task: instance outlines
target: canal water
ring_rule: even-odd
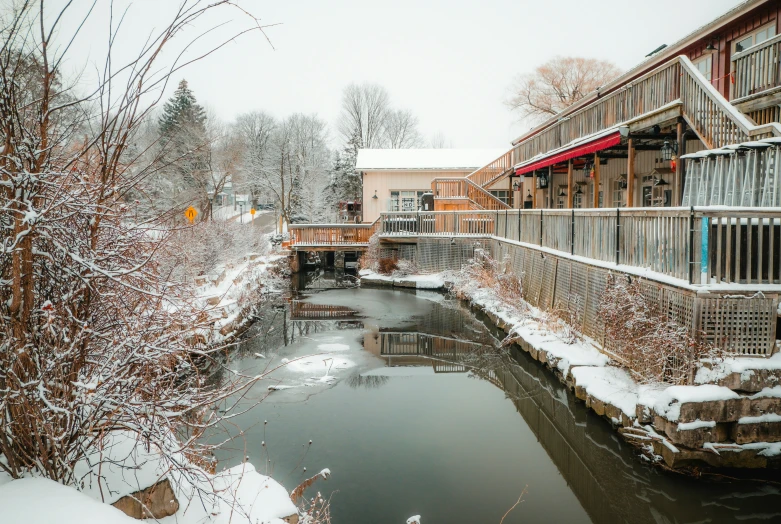
[[[456,301],[434,292],[356,288],[354,278],[321,273],[302,276],[297,285],[305,288],[264,313],[241,344],[232,366],[252,374],[274,370],[241,401],[246,405],[262,401],[253,410],[231,421],[245,431],[218,458],[226,468],[241,462],[245,454],[260,472],[269,473],[289,489],[327,467],[333,475],[309,489],[330,497],[333,523],[404,524],[409,516],[421,515],[421,523],[498,523],[523,492],[522,501],[505,518],[504,523],[628,523],[781,522],[781,490],[778,484],[757,482],[700,481],[663,472],[646,464],[606,421],[590,412],[549,372],[522,352],[501,349],[500,334]]]

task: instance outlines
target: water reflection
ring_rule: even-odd
[[[316,349],[326,336],[353,339],[373,363],[353,371],[328,391],[285,404],[300,389],[276,392],[257,416],[271,420],[282,430],[275,457],[295,457],[293,464],[279,462],[280,472],[296,466],[298,450],[286,440],[318,438],[328,443],[321,450],[312,449],[306,465],[331,468],[344,476],[324,489],[339,489],[334,507],[342,522],[404,522],[399,514],[422,514],[433,522],[496,522],[517,496],[517,484],[532,484],[531,498],[504,522],[544,522],[549,514],[568,521],[647,523],[758,522],[781,521],[781,492],[776,485],[749,482],[715,483],[676,476],[644,464],[635,450],[602,419],[586,408],[553,374],[520,350],[500,348],[502,334],[456,302],[436,296],[387,290],[351,290],[339,289],[296,298],[308,307],[282,302],[280,308],[268,311],[255,327],[255,337],[244,342],[243,353],[276,352],[283,356],[288,346]],[[269,436],[247,432],[248,449],[262,457]],[[392,374],[411,365],[428,373],[410,378]],[[312,311],[328,311],[330,316],[359,312],[351,318],[307,317]],[[477,484],[458,475],[461,466],[481,481]],[[424,494],[428,508],[410,511]],[[279,480],[295,486],[298,476]],[[435,445],[446,438],[447,447]],[[429,424],[420,417],[436,420]]]

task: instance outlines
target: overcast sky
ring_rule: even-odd
[[[386,87],[395,106],[409,109],[419,117],[421,130],[426,137],[441,132],[457,147],[504,147],[525,129],[503,104],[514,77],[558,55],[608,59],[627,70],[658,46],[673,42],[737,4],[739,0],[656,0],[652,3],[621,0],[362,0],[240,0],[240,4],[267,23],[282,24],[266,30],[274,49],[258,34],[249,34],[182,73],[200,101],[226,121],[245,111],[261,109],[280,117],[295,112],[316,113],[329,122],[336,146],[335,122],[338,114],[342,87],[351,82],[376,82]],[[153,27],[160,28],[180,0],[136,0],[132,5],[124,27],[122,45],[125,50],[140,44]],[[92,26],[88,38],[80,38],[70,61],[96,59],[101,38],[97,24]],[[234,11],[231,24],[203,43],[214,43],[220,35],[248,26],[248,20]],[[220,19],[212,19],[193,29],[191,35]],[[106,9],[96,11],[95,18],[105,20]],[[109,0],[98,0],[104,9]]]

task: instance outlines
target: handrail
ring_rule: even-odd
[[[511,148],[505,153],[490,163],[469,174],[466,178],[483,188],[488,187],[494,183],[510,170],[513,168],[512,155],[513,149]]]
[[[450,178],[440,177],[432,180],[432,191],[435,198],[465,198],[480,209],[487,209],[492,210],[503,209],[507,209],[510,207],[486,190],[467,178]]]
[[[781,123],[754,124],[727,101],[694,66],[688,57],[682,55],[661,65],[655,69],[568,115],[538,133],[515,145],[512,160],[515,165],[564,146],[578,139],[631,121],[644,115],[661,110],[679,100],[686,119],[708,148],[718,148],[731,144],[767,136],[781,136]]]
[[[351,245],[368,245],[371,237],[381,224],[381,217],[378,217],[374,222],[354,224],[345,223],[329,224],[290,224],[288,228],[290,235],[290,246],[302,245],[311,246]]]
[[[781,85],[781,68],[779,68],[779,54],[781,50],[781,34],[735,54],[731,58],[734,83],[732,97],[734,103],[739,100]]]
[[[647,270],[690,284],[777,284],[781,290],[781,267],[776,230],[781,229],[781,208],[678,207],[674,208],[611,208],[589,209],[476,211],[398,212],[382,214],[381,237],[396,236],[412,237],[421,236],[490,236],[524,243],[536,248],[551,250],[566,256],[577,256],[596,261]]]

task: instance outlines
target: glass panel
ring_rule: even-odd
[[[735,50],[736,52],[740,52],[753,45],[753,41],[754,39],[753,35],[752,35],[736,43]]]

